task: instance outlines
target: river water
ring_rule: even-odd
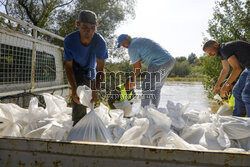
[[[164,107],[165,109],[168,100],[170,100],[174,102],[175,103],[189,104],[189,109],[202,110],[210,110],[214,113],[216,112],[219,107],[216,102],[211,100],[207,98],[206,92],[201,82],[183,82],[169,81],[171,82],[166,82],[161,91],[161,98],[160,102],[159,107]]]

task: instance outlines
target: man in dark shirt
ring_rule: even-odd
[[[221,96],[224,97],[226,96],[233,81],[234,81],[240,76],[233,90],[233,94],[235,98],[235,106],[233,112],[233,116],[241,116],[243,106],[245,105],[248,118],[250,115],[250,43],[243,41],[234,41],[224,44],[218,44],[216,41],[210,40],[204,44],[203,48],[204,52],[208,53],[210,57],[211,56],[219,56],[221,59],[223,68],[221,72],[217,82],[214,88],[214,93],[220,93]],[[221,89],[220,88],[221,84],[228,74],[229,70],[229,64],[232,68],[232,71],[226,82],[223,85]],[[242,73],[243,68],[245,68]]]

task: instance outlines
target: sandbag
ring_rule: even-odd
[[[48,93],[44,93],[43,96],[46,103],[46,110],[47,110],[49,115],[51,115],[64,112],[67,110],[67,104],[64,98],[58,95],[53,95]]]
[[[130,144],[139,145],[141,144],[141,140],[143,136],[143,134],[147,131],[149,124],[149,123],[148,119],[144,118],[135,118],[133,124],[133,126],[125,132],[118,142],[120,144]]]
[[[124,111],[124,116],[126,117],[130,116],[130,114],[132,111],[132,104],[131,106],[130,101],[126,100],[122,101],[124,102],[115,102],[113,105],[118,109],[120,109]]]
[[[184,128],[180,135],[184,140],[191,144],[198,144],[208,149],[217,150],[223,150],[224,148],[225,147],[221,146],[217,139],[218,139],[219,135],[219,132],[215,125],[212,123],[205,123],[201,124],[195,124],[189,127]]]
[[[110,116],[109,115],[109,110],[107,106],[106,106],[102,103],[100,103],[100,106],[96,108],[95,107],[95,112],[99,117],[102,121],[106,127],[108,126],[111,120]]]
[[[172,121],[171,124],[173,126],[177,129],[175,130],[180,130],[185,126],[185,122],[182,116],[184,112],[185,112],[188,107],[188,105],[183,105],[179,103],[175,104],[171,101],[168,101],[167,106],[166,104],[168,111],[168,117],[170,117]]]
[[[87,108],[91,108],[91,104],[90,101],[92,98],[92,92],[91,88],[87,87],[89,86],[84,85],[82,86],[78,86],[77,89],[77,94],[79,98],[80,103],[83,105],[89,107]]]
[[[160,146],[170,148],[176,148],[174,149],[179,148],[184,149],[201,150],[206,150],[208,149],[200,145],[195,144],[191,144],[187,143],[187,142],[172,131],[169,131],[169,132],[165,134],[160,138],[158,143],[157,146]]]
[[[28,123],[24,121],[23,120],[28,112],[28,110],[26,109],[24,109],[15,104],[11,103],[6,104],[0,103],[0,122],[2,122],[0,125],[0,136],[18,136],[18,137],[22,136],[22,131],[23,127]]]
[[[223,129],[227,135],[228,135],[229,139],[240,139],[249,138],[250,136],[250,119],[248,118],[233,118],[235,119],[230,118],[230,120],[226,122],[223,122],[222,125]]]
[[[109,132],[105,126],[102,121],[98,116],[93,109],[89,112],[89,113],[82,118],[70,131],[68,135],[67,140],[79,141],[83,141],[102,142],[113,143],[113,140]]]
[[[223,103],[222,107],[221,105],[220,107],[217,111],[217,114],[223,116],[227,116],[232,115],[233,109],[228,103],[224,102]]]

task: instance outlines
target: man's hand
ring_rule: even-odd
[[[218,94],[220,91],[220,86],[219,85],[215,85],[214,90],[212,90],[216,93],[214,94]]]
[[[226,86],[224,83],[220,91],[220,96],[222,97],[224,97],[228,96],[229,86]]]
[[[81,104],[79,100],[79,98],[76,92],[76,90],[72,90],[72,98],[74,101],[75,102],[78,104]]]
[[[90,102],[92,103],[96,103],[98,100],[98,98],[97,91],[93,91],[92,89],[92,98]]]

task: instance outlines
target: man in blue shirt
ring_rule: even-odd
[[[125,34],[121,34],[118,38],[118,48],[122,46],[128,49],[128,53],[131,61],[132,61],[134,70],[133,76],[131,78],[131,82],[125,85],[127,89],[131,89],[135,86],[136,76],[140,75],[141,69],[141,63],[145,64],[148,68],[148,70],[145,74],[145,78],[142,84],[142,95],[141,106],[144,107],[151,103],[157,107],[159,105],[161,89],[165,82],[168,75],[172,69],[174,65],[175,60],[168,52],[168,51],[163,48],[158,44],[150,39],[144,38],[134,38],[132,39],[129,35]]]
[[[78,18],[76,22],[76,26],[79,30],[71,33],[72,34],[67,35],[64,41],[64,51],[65,69],[67,78],[70,85],[72,89],[72,114],[73,126],[86,114],[86,106],[81,105],[78,97],[76,91],[77,87],[81,85],[86,85],[92,88],[92,97],[91,102],[97,102],[97,91],[100,86],[100,82],[103,80],[104,76],[103,72],[105,61],[108,57],[108,52],[106,47],[106,43],[102,36],[95,32],[97,28],[97,20],[96,15],[93,11],[84,10],[79,13]]]

